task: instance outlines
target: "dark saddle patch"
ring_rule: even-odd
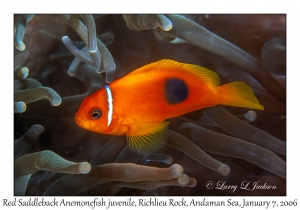
[[[166,80],[164,88],[165,88],[165,94],[167,101],[171,104],[177,104],[184,101],[188,96],[188,87],[186,83],[182,80],[177,78],[171,78],[167,80]]]

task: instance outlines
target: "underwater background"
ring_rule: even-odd
[[[93,15],[96,35],[103,44],[99,51],[101,58],[98,68],[83,62],[74,61],[74,56],[61,39],[67,35],[77,48],[82,50],[85,44],[67,20],[72,18],[88,26],[86,17],[74,15],[61,16],[57,15],[15,15],[14,19],[15,37],[26,26],[23,41],[27,47],[23,51],[20,42],[14,45],[20,48],[14,50],[14,62],[15,76],[14,80],[15,102],[28,101],[24,112],[24,104],[15,103],[14,125],[15,195],[166,195],[170,196],[175,195],[286,195],[286,146],[286,15],[190,15],[168,15],[156,17],[132,15]],[[181,117],[170,119],[169,127],[174,133],[169,137],[180,141],[172,140],[155,155],[144,157],[137,155],[127,148],[126,137],[102,135],[81,129],[74,123],[74,117],[84,97],[94,92],[105,85],[107,80],[120,78],[143,65],[167,58],[181,62],[200,65],[214,71],[219,75],[221,84],[237,81],[244,81],[252,88],[259,102],[266,108],[262,111],[253,110],[245,116],[249,109],[233,107],[214,107],[188,113]],[[276,187],[277,189],[233,190],[208,189],[207,182],[231,185],[239,185],[245,181],[251,185],[256,182]],[[92,166],[91,172],[87,174],[75,174],[89,169],[88,163]],[[107,78],[106,73],[98,74],[96,70],[110,72],[112,77]],[[119,178],[122,173],[127,174],[130,170],[130,175]],[[112,179],[107,178],[101,179],[101,175],[116,178]],[[151,167],[156,167],[154,171],[146,171]],[[102,174],[109,170],[114,174]],[[22,71],[29,73],[23,77]],[[29,92],[35,88],[38,92]],[[72,162],[64,162],[61,158]],[[78,166],[79,162],[87,162]],[[171,23],[172,29],[167,28]],[[83,170],[77,168],[88,167]]]

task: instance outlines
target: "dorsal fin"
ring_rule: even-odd
[[[150,73],[157,70],[162,71],[179,71],[188,73],[195,76],[196,77],[205,82],[209,88],[213,90],[215,92],[217,92],[217,87],[219,87],[220,83],[219,77],[218,76],[215,72],[208,69],[204,67],[192,64],[182,63],[172,60],[168,59],[164,59],[159,61],[145,65],[130,73],[129,75],[132,75],[144,73]]]

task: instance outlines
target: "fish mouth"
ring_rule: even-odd
[[[76,115],[75,120],[76,124],[80,127],[84,128],[85,129],[89,129],[91,125],[90,124],[87,120],[84,119],[77,116]]]

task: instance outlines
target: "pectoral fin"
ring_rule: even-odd
[[[162,148],[166,143],[168,139],[169,134],[167,126],[169,125],[169,122],[162,122],[158,123],[149,123],[137,124],[130,126],[126,136],[128,144],[131,149],[131,150],[140,155],[144,156],[155,152]]]

